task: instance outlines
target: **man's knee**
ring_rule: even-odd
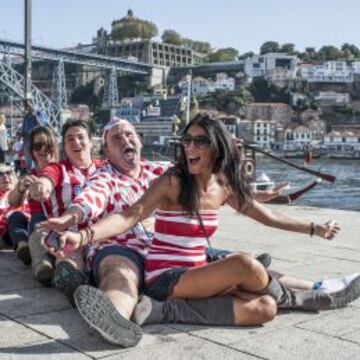
[[[277,306],[275,301],[271,296],[267,295],[262,295],[257,301],[257,305],[254,310],[254,314],[261,324],[271,321],[272,320],[273,320],[277,313]]]
[[[261,325],[274,319],[277,313],[277,306],[275,300],[271,296],[267,295],[263,295],[253,300],[245,306],[243,300],[235,298],[234,299],[235,324],[242,326],[248,326]]]
[[[120,256],[107,256],[100,262],[99,269],[100,288],[103,284],[107,286],[111,283],[114,288],[128,289],[130,290],[138,287],[140,276],[139,271],[136,265],[130,260],[124,257]]]

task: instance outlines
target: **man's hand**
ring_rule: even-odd
[[[69,215],[64,215],[60,217],[55,218],[51,218],[46,221],[39,223],[38,228],[42,230],[52,230],[58,232],[62,232],[66,230],[70,227],[76,224],[76,220],[74,218],[74,214],[67,214]]]
[[[60,235],[59,240],[60,244],[58,249],[55,249],[48,246],[45,242],[45,237],[42,238],[41,242],[44,248],[51,254],[57,258],[63,259],[64,258],[69,256],[69,254],[76,250],[80,248],[81,240],[81,234],[78,232],[67,231],[61,234]]]

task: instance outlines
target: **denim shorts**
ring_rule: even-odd
[[[182,274],[189,269],[185,267],[176,267],[178,268],[173,268],[166,271],[162,273],[153,281],[149,284],[145,286],[145,293],[149,296],[157,300],[162,301],[166,300],[172,292],[173,288],[176,284]]]
[[[92,280],[97,287],[100,281],[99,275],[99,271],[100,265],[103,259],[109,256],[121,256],[126,258],[136,265],[139,275],[139,291],[143,290],[144,278],[144,262],[145,260],[143,256],[134,250],[125,247],[120,245],[110,245],[112,246],[107,246],[97,252],[93,259],[91,271],[92,273]]]
[[[206,259],[208,263],[209,263],[226,258],[229,255],[233,253],[232,251],[214,248],[211,248],[207,247],[205,253],[206,251]]]

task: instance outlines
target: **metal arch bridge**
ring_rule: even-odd
[[[32,46],[32,57],[39,58],[46,60],[50,60],[55,62],[62,61],[66,63],[70,63],[105,69],[114,69],[117,71],[128,72],[146,75],[150,73],[152,69],[152,66],[147,64],[126,60],[124,59],[112,58],[104,56],[79,52],[67,50],[62,50],[39,46]],[[24,56],[24,45],[21,43],[0,39],[0,53]]]
[[[52,99],[50,99],[38,89],[32,85],[32,95],[35,106],[44,111],[51,124],[55,131],[59,131],[61,124],[61,109],[66,107],[67,103],[64,63],[70,63],[103,69],[107,71],[103,104],[104,107],[112,107],[118,103],[117,79],[117,71],[146,75],[150,75],[152,71],[152,66],[143,63],[135,62],[123,59],[114,58],[98,55],[66,50],[59,50],[51,48],[39,46],[32,46],[32,57],[54,62],[55,65],[53,73],[52,92]],[[14,69],[9,61],[0,61],[0,88],[5,94],[22,99],[24,98],[24,77]],[[13,55],[24,56],[24,45],[20,43],[12,41],[0,39],[0,53],[6,55]],[[18,106],[23,106],[19,102]]]

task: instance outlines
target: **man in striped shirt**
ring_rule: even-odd
[[[121,212],[138,200],[150,186],[153,181],[157,178],[170,166],[170,162],[152,162],[141,159],[141,152],[142,144],[132,124],[125,120],[117,118],[113,118],[104,129],[104,148],[107,160],[105,164],[87,180],[83,189],[74,199],[71,205],[61,217],[52,219],[49,222],[54,230],[61,230],[79,224],[91,224],[111,213]],[[86,259],[96,285],[104,292],[122,316],[131,326],[135,336],[129,339],[126,334],[122,336],[123,341],[122,345],[133,346],[140,340],[141,330],[138,326],[128,321],[138,300],[138,290],[143,281],[144,265],[144,256],[149,242],[152,238],[151,219],[148,223],[138,224],[129,231],[104,241],[87,249]],[[78,285],[74,281],[72,285],[64,290],[70,297]],[[76,273],[75,269],[66,268],[70,275]],[[89,287],[90,292],[97,289]]]

